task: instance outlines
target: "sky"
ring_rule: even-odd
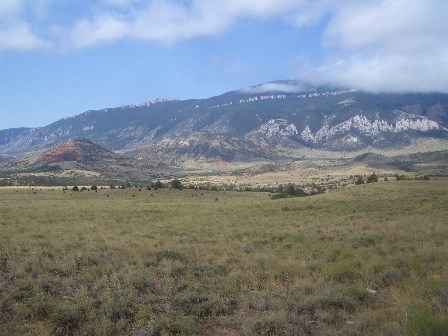
[[[448,1],[444,0],[85,0],[0,0],[0,129],[20,127],[41,127],[65,117],[92,110],[151,101],[158,97],[177,99],[205,98],[275,80],[294,79],[315,84],[330,84],[376,92],[448,92]]]

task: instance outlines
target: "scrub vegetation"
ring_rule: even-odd
[[[0,335],[407,335],[446,335],[448,331],[448,179],[391,181],[350,186],[314,196],[272,199],[272,194],[259,192],[210,191],[188,189],[103,189],[75,192],[70,188],[0,188]]]

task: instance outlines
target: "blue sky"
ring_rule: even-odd
[[[0,129],[43,126],[62,118],[89,110],[144,102],[159,97],[186,99],[207,97],[273,80],[284,79],[297,79],[317,84],[328,83],[378,92],[427,91],[448,92],[448,25],[446,19],[448,0],[229,0],[225,1],[203,0],[95,0],[84,1],[64,0],[0,0]]]

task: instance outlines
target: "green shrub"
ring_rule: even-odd
[[[131,280],[132,285],[138,292],[143,293],[149,293],[147,292],[154,293],[156,290],[156,283],[152,277],[152,274],[147,269],[143,269],[136,272],[133,276]]]
[[[444,336],[448,335],[448,319],[439,317],[428,309],[424,307],[420,306],[413,306],[411,310],[403,324],[402,329],[401,336],[418,336],[422,335],[429,336]]]
[[[181,190],[182,188],[182,182],[177,179],[173,179],[170,183],[170,184],[172,187],[172,188]]]
[[[319,309],[335,311],[336,310],[343,310],[349,312],[354,312],[357,306],[369,304],[371,298],[367,290],[354,286],[339,285],[329,290],[318,294],[308,295],[298,303],[291,303],[291,309],[300,312],[305,312],[313,314]]]
[[[360,274],[355,264],[351,261],[343,261],[329,264],[325,268],[326,273],[329,279],[334,280],[341,283],[348,282],[353,282],[357,279],[360,278]]]
[[[86,309],[83,305],[73,306],[75,307],[70,306],[62,307],[56,310],[56,311],[52,316],[52,320],[55,325],[54,333],[58,335],[72,335],[81,328],[84,323],[87,319]]]
[[[398,282],[403,280],[404,276],[402,271],[394,269],[390,269],[385,271],[382,276],[381,281],[384,286],[389,286],[394,284]]]
[[[1,299],[0,302],[0,316],[7,316],[5,315],[12,316],[14,312],[14,310],[12,304],[12,300],[11,300],[8,298],[4,299]]]
[[[288,327],[286,322],[281,318],[272,314],[271,316],[267,316],[255,322],[253,329],[253,332],[257,335],[288,335]]]
[[[286,198],[288,197],[284,194],[276,194],[272,196],[271,195],[271,199],[275,200],[276,199]]]
[[[102,310],[105,314],[110,320],[115,322],[121,319],[129,320],[133,320],[138,310],[137,305],[132,299],[128,298],[126,293],[123,291],[119,291],[115,293],[102,304]]]
[[[180,314],[170,315],[163,316],[156,322],[154,328],[149,334],[156,336],[173,335],[186,336],[201,335],[202,333],[195,320],[191,317]]]
[[[153,186],[155,190],[159,189],[160,188],[164,188],[164,184],[159,180],[156,180],[158,181],[154,183]]]
[[[175,261],[186,262],[189,260],[188,259],[183,253],[171,250],[160,250],[155,252],[155,256],[158,263],[165,259]]]
[[[405,180],[409,179],[404,175],[402,175],[396,174],[395,177],[397,181]]]
[[[378,238],[376,235],[368,233],[362,233],[358,238],[357,237],[353,246],[354,248],[367,247],[375,246],[376,242],[377,242]]]
[[[48,295],[43,293],[39,293],[28,301],[28,306],[31,310],[32,316],[38,319],[45,319],[49,317],[56,311],[57,307],[56,302]]]
[[[354,324],[346,326],[342,331],[342,335],[347,336],[372,335],[376,335],[380,334],[378,328],[379,326],[374,314],[365,313],[361,313],[358,317],[354,322]]]
[[[193,315],[199,317],[212,316],[216,316],[224,314],[226,309],[224,303],[220,300],[216,298],[211,297],[203,293],[199,290],[189,290],[184,292],[183,292],[176,295],[173,300],[173,306],[180,310],[186,315]]]
[[[75,264],[78,269],[82,268],[83,267],[97,266],[99,263],[99,261],[95,258],[97,257],[78,255],[75,259]]]

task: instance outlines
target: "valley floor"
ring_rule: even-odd
[[[55,188],[0,188],[0,334],[9,335],[419,335],[447,335],[448,321],[448,180],[440,178],[427,181],[392,181],[353,186],[310,197],[272,200],[267,193],[219,192],[192,190],[141,190],[135,189],[74,192]]]

